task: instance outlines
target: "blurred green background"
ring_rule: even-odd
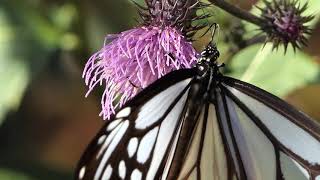
[[[104,122],[98,116],[100,109],[99,91],[85,99],[86,88],[81,77],[82,69],[84,64],[91,54],[101,48],[106,34],[115,33],[138,26],[136,13],[134,5],[129,0],[100,0],[96,1],[82,0],[73,1],[57,0],[0,0],[0,155],[0,180],[51,180],[72,179],[72,173],[81,154],[88,143]],[[232,42],[224,40],[240,21],[216,8],[208,9],[214,16],[209,20],[218,22],[221,26],[218,45],[222,54],[221,60],[227,63],[226,73],[261,87],[285,99],[290,103],[301,109],[316,120],[320,120],[320,87],[319,83],[320,77],[319,61],[320,51],[320,28],[318,24],[318,17],[310,24],[315,28],[315,32],[310,39],[310,46],[294,54],[291,48],[285,56],[282,50],[272,52],[269,45],[262,49],[260,44],[238,49]],[[320,0],[310,0],[310,10],[306,13],[318,15],[320,11]],[[249,10],[255,0],[233,0],[232,3]],[[248,38],[254,36],[256,31],[250,31],[253,27],[245,23],[245,28],[249,30],[244,36]],[[205,37],[194,43],[199,51],[205,43]]]

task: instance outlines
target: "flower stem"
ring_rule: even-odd
[[[259,36],[255,36],[250,39],[246,40],[246,44],[245,48],[246,47],[256,44],[261,43],[265,43],[267,38],[267,36],[261,35]]]
[[[216,6],[231,14],[236,17],[240,18],[256,25],[261,27],[264,24],[262,19],[248,12],[233,5],[229,3],[224,0],[209,0],[209,2],[210,2]]]
[[[253,79],[254,76],[261,66],[263,62],[267,59],[268,55],[272,52],[272,44],[267,44],[259,50],[255,57],[251,62],[247,69],[246,70],[243,74],[241,78],[240,78],[242,81],[249,82]]]

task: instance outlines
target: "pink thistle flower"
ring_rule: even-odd
[[[144,26],[113,35],[108,35],[106,40],[111,42],[106,44],[101,50],[93,55],[88,61],[85,67],[83,74],[86,84],[89,88],[87,95],[98,85],[105,85],[106,87],[101,100],[102,110],[100,114],[104,119],[108,119],[115,111],[116,107],[121,107],[125,102],[133,97],[142,89],[146,87],[157,79],[171,71],[182,68],[190,68],[196,61],[197,57],[197,53],[192,46],[179,31],[171,27],[157,27],[153,26],[149,27]],[[114,103],[117,99],[118,103]]]
[[[97,86],[106,86],[101,99],[102,110],[100,114],[104,119],[109,119],[112,114],[127,101],[136,95],[136,94],[156,80],[171,71],[183,68],[190,68],[196,62],[198,55],[190,41],[195,31],[207,25],[192,26],[191,22],[199,20],[209,17],[208,15],[197,17],[195,12],[197,8],[205,6],[205,4],[197,2],[197,0],[146,0],[147,8],[138,5],[140,14],[143,21],[141,26],[121,33],[107,36],[103,48],[92,56],[88,61],[84,68],[83,75],[85,82],[89,89],[86,96]]]

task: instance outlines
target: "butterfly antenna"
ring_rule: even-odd
[[[220,28],[219,24],[215,23],[214,22],[211,26],[210,31],[211,29],[211,39],[209,43],[209,44],[214,45],[218,43],[219,38]]]
[[[214,45],[217,43],[214,43],[219,41],[217,40],[216,42],[214,37],[216,36],[219,37],[219,29],[220,29],[218,24],[216,23],[210,23],[208,19],[206,17],[206,23],[207,21],[206,25],[207,25],[211,24],[210,25],[206,31],[200,36],[200,38],[205,36],[210,30],[211,32],[211,39],[209,43],[210,45]],[[205,14],[207,13],[205,11],[204,8],[201,8],[201,9],[204,15]]]
[[[205,36],[210,30],[211,32],[211,30],[214,25],[214,23],[210,25],[207,29],[200,37],[201,38]],[[206,25],[205,23],[205,26],[209,25],[209,21]]]

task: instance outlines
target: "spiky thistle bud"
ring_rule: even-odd
[[[137,93],[157,79],[171,71],[182,68],[189,68],[195,63],[198,56],[197,51],[191,46],[190,38],[194,32],[202,26],[192,26],[190,22],[198,19],[205,18],[205,16],[197,17],[195,13],[196,9],[201,5],[193,0],[146,0],[147,8],[138,5],[140,14],[143,21],[139,27],[113,35],[106,36],[106,42],[101,50],[94,54],[88,61],[82,74],[89,89],[87,95],[97,86],[102,85],[106,87],[101,100],[102,108],[101,115],[104,119],[108,119],[114,113],[116,108],[121,106],[128,100],[135,96]]]
[[[307,24],[309,22],[315,17],[311,16],[304,16],[303,14],[307,8],[307,3],[301,6],[298,0],[275,0],[271,1],[263,0],[265,7],[263,8],[259,8],[261,11],[261,16],[265,22],[265,25],[261,27],[262,31],[266,32],[268,37],[267,40],[273,42],[274,48],[278,48],[280,44],[284,45],[285,51],[290,43],[294,49],[299,48],[307,45],[307,35],[311,34],[311,30]]]

